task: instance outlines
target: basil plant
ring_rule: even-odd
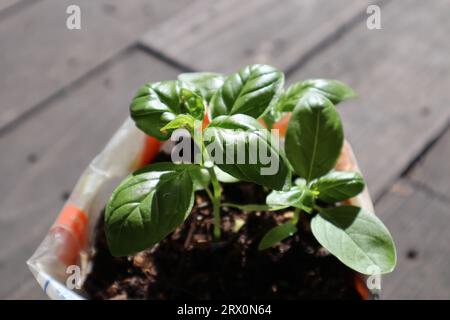
[[[179,75],[177,80],[149,83],[140,88],[131,102],[130,113],[138,128],[148,135],[162,141],[168,140],[175,131],[182,128],[191,134],[201,160],[188,163],[168,162],[151,164],[126,177],[114,191],[106,207],[105,219],[107,240],[111,253],[116,256],[129,255],[153,246],[166,237],[185,221],[193,208],[195,191],[204,190],[210,197],[213,209],[215,238],[219,240],[221,231],[221,206],[233,206],[245,211],[258,210],[275,211],[293,207],[293,219],[268,231],[259,244],[259,250],[265,250],[296,233],[300,214],[311,215],[311,229],[318,242],[347,266],[363,274],[392,272],[396,262],[395,246],[388,230],[374,214],[356,206],[346,205],[344,201],[360,194],[365,186],[363,178],[358,172],[341,172],[334,169],[344,143],[342,122],[335,105],[356,95],[345,83],[334,80],[316,79],[295,83],[284,92],[284,74],[270,65],[249,65],[229,76],[215,73],[188,73]],[[265,203],[245,206],[221,202],[221,183],[235,183],[241,181],[251,182],[264,187],[269,193]],[[291,113],[282,149],[277,138],[269,129],[287,113]],[[267,159],[255,152],[255,146],[264,147],[277,162],[276,170],[270,173],[264,172],[267,166]],[[239,150],[254,156],[241,162],[235,150]],[[212,161],[217,154],[222,154],[227,161]]]

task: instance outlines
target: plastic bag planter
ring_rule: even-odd
[[[94,227],[102,209],[107,201],[113,189],[123,177],[140,167],[152,161],[161,147],[161,143],[155,139],[147,136],[137,129],[131,119],[127,119],[115,134],[103,150],[97,155],[86,169],[79,179],[69,198],[44,239],[27,263],[31,271],[46,294],[52,299],[85,299],[83,292],[79,289],[85,277],[90,271],[90,253],[92,249],[91,245],[94,238]],[[380,291],[380,276],[376,275],[369,277],[355,273],[355,287],[364,299],[378,299]],[[359,171],[356,160],[349,144],[345,143],[336,167],[339,171]],[[352,204],[374,212],[372,202],[366,187],[365,192],[348,201]]]

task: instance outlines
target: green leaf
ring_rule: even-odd
[[[311,79],[309,80],[303,81],[303,86],[310,92],[318,93],[323,95],[330,100],[333,104],[337,104],[343,101],[347,100],[356,96],[356,93],[349,86],[344,83],[337,80],[323,79]]]
[[[270,66],[257,64],[245,67],[238,72],[228,77],[221,88],[215,93],[211,100],[210,107],[210,118],[213,119],[222,115],[226,115],[243,114],[258,118],[264,115],[267,110],[275,104],[282,89],[284,81],[284,76],[282,72]]]
[[[269,130],[272,129],[273,125],[281,119],[283,115],[283,113],[275,109],[277,108],[273,107],[270,107],[268,111],[263,116],[263,118],[264,122]]]
[[[297,232],[297,227],[292,222],[288,221],[288,222],[277,226],[268,231],[262,239],[258,247],[259,250],[264,250],[269,248],[287,238],[291,236]]]
[[[344,137],[343,130],[340,118],[334,106],[329,100],[322,96],[317,94],[308,94],[301,99],[295,108],[288,125],[285,141],[285,149],[286,155],[295,172],[301,177],[306,179],[308,182],[330,171],[336,163],[341,151]]]
[[[300,99],[304,96],[305,92],[305,89],[302,82],[298,82],[290,86],[280,97],[278,101],[276,106],[276,110],[278,110],[282,112],[292,112]]]
[[[190,115],[191,115],[196,119],[202,121],[203,121],[204,116],[205,112],[205,107],[204,102],[202,97],[192,91],[189,90],[185,88],[181,88],[180,93],[181,97],[181,101],[184,105]]]
[[[214,170],[218,180],[219,181],[223,183],[234,183],[239,182],[239,179],[236,178],[221,170],[219,167],[215,166],[214,165]]]
[[[170,136],[170,131],[166,130],[162,130],[167,124],[176,119],[179,114],[190,115],[199,120],[202,120],[204,115],[204,105],[201,97],[186,88],[181,88],[179,81],[161,81],[163,82],[149,83],[141,87],[136,94],[130,106],[130,113],[132,118],[135,122],[137,127],[147,134],[160,140],[167,140]]]
[[[133,99],[130,108],[130,113],[132,118],[135,122],[137,127],[147,134],[161,140],[165,140],[169,138],[169,132],[161,132],[161,130],[166,124],[175,119],[178,114],[184,113],[182,109],[179,94],[180,89],[177,81],[162,81],[164,82],[148,83],[140,88]]]
[[[231,116],[221,116],[214,119],[204,131],[204,137],[206,149],[213,162],[223,171],[232,176],[242,181],[247,181],[256,183],[272,189],[281,189],[287,180],[289,172],[288,168],[274,138],[269,131],[259,124],[258,121],[249,116],[240,114]]]
[[[221,74],[208,72],[197,72],[195,73],[184,73],[179,75],[178,78],[181,82],[201,96],[208,102],[209,102],[216,91],[224,84],[225,76]]]
[[[354,197],[363,191],[365,185],[363,177],[359,174],[355,172],[343,172],[333,171],[317,179],[312,181],[310,185],[311,189],[315,190],[319,192],[319,199],[328,203],[333,203],[345,200]]]
[[[321,79],[311,79],[305,81],[296,83],[290,86],[288,89],[280,98],[276,109],[283,112],[292,112],[299,101],[305,94],[314,93],[321,94],[330,100],[334,105],[356,96],[355,92],[347,85],[337,80]]]
[[[284,208],[285,207],[273,207],[268,205],[260,204],[246,204],[226,203],[222,203],[221,206],[228,207],[236,208],[237,209],[248,212],[257,211],[277,211]]]
[[[274,190],[267,196],[266,201],[267,205],[278,209],[282,208],[293,207],[301,209],[309,213],[312,212],[313,206],[314,206],[315,194],[310,190],[306,187],[298,186],[292,186],[289,190],[285,191],[280,191]]]
[[[370,274],[377,273],[382,274],[390,272],[394,269],[396,262],[396,253],[393,240],[388,230],[383,224],[375,215],[360,208],[352,206],[343,206],[328,209],[324,209],[311,220],[311,229],[318,242],[346,265],[359,272],[365,274]]]
[[[191,165],[177,165],[170,163],[156,163],[137,171],[126,178],[114,191],[106,207],[105,218],[106,236],[109,248],[113,255],[120,256],[132,254],[150,247],[157,243],[169,234],[182,223],[191,211],[194,199],[194,191],[193,182],[190,171],[198,169]]]
[[[175,117],[175,119],[166,124],[163,128],[159,129],[164,133],[168,131],[180,128],[185,128],[189,130],[191,133],[195,126],[195,119],[193,116],[184,114],[180,114]]]
[[[192,166],[194,167],[190,168],[189,172],[194,184],[194,190],[197,191],[206,189],[209,185],[211,180],[207,169],[202,168],[199,166]]]

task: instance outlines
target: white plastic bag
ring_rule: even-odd
[[[46,294],[52,299],[86,299],[78,288],[90,270],[89,254],[91,247],[91,239],[95,238],[93,232],[101,211],[115,186],[127,175],[143,165],[152,161],[160,147],[160,142],[153,138],[147,136],[137,129],[129,117],[115,134],[103,150],[94,159],[81,176],[62,210],[42,242],[27,263],[31,271]],[[356,288],[364,298],[374,299],[378,297],[380,277],[375,275],[370,278],[357,275],[355,282]],[[336,168],[343,171],[360,171],[350,145],[346,142]],[[367,188],[362,194],[349,201],[353,204],[374,212],[372,203]],[[366,283],[376,284],[373,288],[368,289]]]

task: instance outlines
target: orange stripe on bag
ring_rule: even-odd
[[[141,154],[140,162],[139,163],[139,167],[145,166],[146,165],[152,162],[156,157],[159,152],[162,143],[155,138],[148,136],[146,136],[142,153]]]
[[[279,130],[279,134],[282,138],[283,137],[285,136],[288,125],[291,115],[291,113],[289,113],[287,114],[277,122],[274,124],[272,128],[275,129]]]
[[[88,222],[88,218],[85,212],[71,203],[67,203],[63,208],[54,225],[54,227],[63,227],[71,231],[75,236],[79,242],[80,246],[84,247],[86,240]]]
[[[360,274],[355,274],[355,287],[358,293],[359,293],[363,300],[367,300],[369,297],[369,291],[366,286]]]
[[[291,113],[289,113],[284,116],[277,122],[273,124],[272,129],[274,130],[278,130],[278,133],[280,137],[284,137],[285,136],[288,125],[291,115]],[[265,121],[262,119],[258,119],[259,123],[265,127],[267,127]]]
[[[203,130],[209,125],[210,121],[207,113],[205,113],[204,119],[202,125],[202,130]]]

